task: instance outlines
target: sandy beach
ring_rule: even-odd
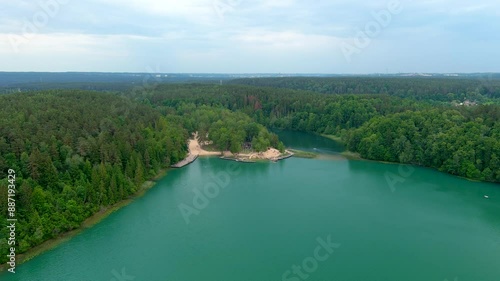
[[[220,156],[221,154],[220,152],[212,151],[207,151],[203,149],[202,149],[196,136],[195,137],[194,139],[190,139],[188,144],[189,152],[189,153],[193,155],[204,156],[213,156],[215,155]]]
[[[188,146],[190,155],[207,156],[218,156],[231,157],[235,157],[239,159],[258,160],[258,159],[263,160],[275,160],[282,156],[281,152],[274,148],[270,148],[264,152],[260,152],[244,153],[234,154],[229,151],[217,152],[219,151],[210,151],[204,150],[200,144],[196,134],[193,134],[194,138],[189,140]],[[292,152],[286,151],[287,154],[290,154]]]
[[[266,159],[271,160],[276,159],[281,156],[281,152],[278,150],[274,148],[270,148],[266,151],[257,153],[257,152],[246,154],[239,154],[236,156],[250,159]]]

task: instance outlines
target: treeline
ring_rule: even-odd
[[[471,100],[475,100],[481,102],[485,102],[492,98],[500,98],[500,80],[498,77],[485,75],[474,78],[461,78],[451,77],[447,78],[413,77],[331,77],[327,78],[309,77],[262,78],[235,79],[227,83],[265,87],[282,88],[311,91],[327,94],[384,94],[407,98],[412,98],[420,100],[432,100],[444,102]]]
[[[246,113],[259,123],[268,127],[337,135],[342,137],[351,151],[358,152],[365,158],[369,159],[403,163],[408,163],[431,167],[456,175],[485,181],[500,182],[500,169],[497,162],[500,157],[500,105],[481,105],[469,107],[448,105],[384,95],[325,95],[303,91],[232,85],[226,86],[200,85],[162,85],[152,94],[135,98],[159,107],[176,107],[187,102],[196,105],[208,104],[219,106]]]
[[[445,110],[436,109],[413,112],[408,112],[376,117],[359,128],[345,133],[344,137],[349,149],[360,153],[363,158],[410,164],[415,164],[438,169],[444,172],[477,180],[500,182],[500,106],[481,106],[476,108],[459,111],[451,109]]]
[[[186,130],[178,123],[163,116],[149,106],[138,104],[126,98],[109,94],[79,91],[49,91],[33,94],[20,94],[0,96],[0,169],[0,211],[2,220],[6,226],[7,202],[7,186],[6,173],[8,169],[16,170],[16,186],[17,250],[20,254],[28,249],[60,234],[78,227],[87,218],[101,209],[126,198],[137,191],[147,179],[157,174],[160,170],[185,157],[187,151],[186,142],[188,135]],[[1,228],[0,233],[0,253],[7,253],[6,228]],[[0,259],[2,263],[6,261],[6,256],[2,255]]]
[[[183,104],[193,104],[197,106],[207,105],[217,107],[223,107],[233,111],[240,111],[252,117],[257,122],[267,127],[314,132],[319,132],[329,134],[340,134],[342,130],[358,128],[373,117],[412,110],[419,110],[427,108],[432,108],[432,104],[385,95],[321,95],[313,92],[234,85],[227,86],[190,84],[186,85],[161,85],[152,93],[135,96],[133,98],[156,107],[177,108]]]

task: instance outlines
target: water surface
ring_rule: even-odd
[[[411,173],[399,166],[363,161],[298,159],[292,158],[282,162],[248,164],[225,161],[215,158],[201,158],[190,166],[169,172],[152,190],[128,206],[114,213],[97,225],[56,248],[20,266],[17,274],[0,274],[0,280],[70,281],[99,280],[159,280],[254,281],[283,280],[283,274],[288,271],[287,280],[392,281],[442,281],[446,280],[500,281],[500,185],[472,182],[424,168],[417,168]],[[318,239],[328,240],[341,244],[303,278],[293,272],[293,265],[303,265],[303,261],[312,256],[319,244]],[[178,207],[182,204],[193,207],[193,199],[197,191],[203,192],[207,188],[213,192],[208,204],[189,217],[189,224]],[[387,180],[386,175],[399,176],[400,181],[392,185]],[[333,151],[337,149],[313,143],[313,147]],[[212,191],[217,184],[220,190],[217,194]],[[229,165],[240,167],[236,172]]]

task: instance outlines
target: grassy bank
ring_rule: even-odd
[[[354,152],[346,150],[340,153],[340,155],[341,155],[348,159],[353,160],[363,160],[365,159],[361,157],[359,153]],[[345,144],[340,136],[331,135],[325,134],[321,134],[321,136],[332,140],[341,144],[345,146]]]
[[[363,158],[362,158],[359,153],[357,153],[349,151],[345,151],[339,154],[350,160],[367,160]]]
[[[318,154],[316,153],[304,151],[294,149],[290,149],[288,150],[294,153],[294,157],[302,158],[306,158],[310,159],[318,157]]]
[[[320,135],[326,138],[330,139],[337,142],[341,144],[345,144],[344,143],[341,137],[333,135],[323,134]]]
[[[54,238],[48,240],[39,245],[32,248],[22,254],[16,254],[16,267],[25,262],[47,251],[52,249],[69,240],[85,230],[97,224],[114,212],[126,206],[138,198],[142,196],[150,189],[156,185],[156,181],[164,177],[167,173],[168,169],[163,169],[154,177],[143,183],[140,189],[134,194],[128,198],[102,209],[88,218],[81,224],[79,228],[66,232]],[[0,271],[6,271],[10,266],[6,264],[2,264],[0,267]]]

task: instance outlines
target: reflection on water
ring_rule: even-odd
[[[339,161],[347,161],[348,159],[340,154],[330,154],[326,153],[324,154],[320,154],[315,158],[313,159],[318,160],[322,160]]]
[[[345,150],[342,144],[330,139],[324,137],[319,135],[287,130],[284,131],[276,130],[275,133],[279,136],[280,140],[284,143],[286,147],[310,152],[314,152],[320,154],[337,154]]]

